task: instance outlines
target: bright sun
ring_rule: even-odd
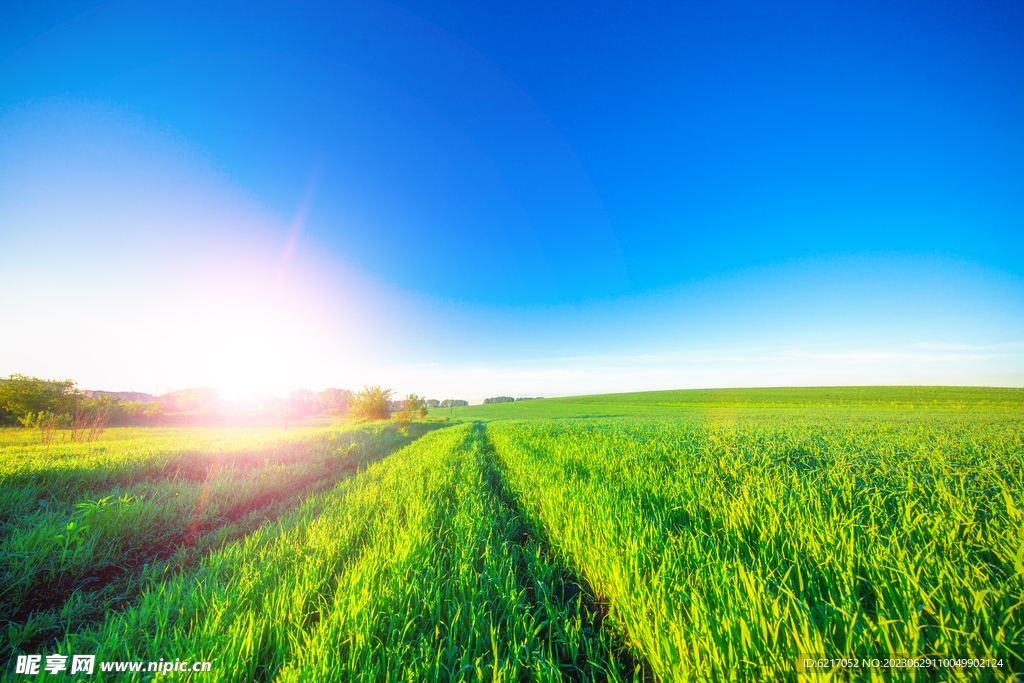
[[[261,392],[279,393],[287,386],[288,374],[288,356],[284,346],[280,341],[263,334],[250,333],[229,336],[222,339],[214,346],[208,360],[208,369],[212,384],[220,389],[222,398],[233,400],[243,399]]]

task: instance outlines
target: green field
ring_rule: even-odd
[[[1021,390],[874,387],[647,393],[539,400],[433,411],[429,419],[407,426],[371,423],[289,429],[111,428],[96,442],[42,444],[31,430],[0,430],[0,613],[6,626],[4,677],[14,680],[17,655],[95,654],[97,661],[212,661],[210,673],[135,674],[138,679],[263,681],[778,680],[1010,680],[1024,671],[1024,418]],[[795,663],[806,656],[876,658],[907,655],[1001,659],[997,668],[802,671]],[[129,680],[133,674],[98,672],[88,680]]]

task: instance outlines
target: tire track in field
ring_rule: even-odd
[[[498,505],[507,511],[516,526],[511,541],[523,549],[517,568],[517,581],[524,589],[532,612],[537,613],[542,609],[535,579],[529,571],[524,557],[526,549],[533,544],[539,547],[545,557],[552,558],[558,557],[540,528],[530,524],[528,518],[523,515],[516,499],[505,487],[506,474],[487,431],[486,423],[476,422],[471,433],[482,444],[482,469],[490,493]],[[584,577],[575,574],[560,561],[554,560],[558,573],[552,593],[559,606],[580,617],[582,623],[588,624],[593,639],[599,638],[609,612],[609,602],[597,594]],[[623,643],[620,634],[613,634],[619,644],[613,652],[619,675],[622,679],[654,683],[655,679],[650,665]],[[582,647],[575,661],[565,663],[564,680],[576,682],[608,680],[607,675],[600,671],[593,672]]]
[[[412,527],[431,537],[426,544],[428,558],[418,557],[417,563],[430,566],[432,559],[449,560],[443,555],[435,559],[436,552],[445,544],[445,521],[464,502],[454,488],[467,461],[465,455],[472,451],[473,437],[462,425],[441,425],[440,431],[462,432],[456,443],[447,447],[452,457],[443,466],[449,480],[436,487],[431,475],[437,464],[429,460],[430,453],[416,455],[422,461],[403,473],[402,485],[396,495],[378,496],[379,504],[374,507],[374,517],[387,516],[387,521],[373,535],[378,543],[383,536],[394,540]],[[398,583],[401,591],[414,584],[404,572],[405,565],[390,565],[391,555],[381,555],[378,548],[372,548],[370,526],[365,526],[359,549],[338,567],[328,587],[321,591],[321,598],[317,603],[314,619],[303,626],[300,636],[304,641],[297,658],[292,657],[261,666],[252,677],[253,683],[265,683],[276,678],[283,667],[285,680],[293,680],[294,672],[289,673],[289,668],[310,664],[307,659],[304,663],[300,653],[310,648],[322,653],[325,639],[335,655],[340,652],[338,631],[333,631],[332,620],[336,618],[335,610],[353,617],[350,604],[337,607],[339,598],[348,598],[343,585],[349,575],[365,575],[366,568],[376,581],[397,569],[403,577]],[[431,512],[427,513],[428,522],[418,521],[416,512],[409,513],[409,504],[421,494],[436,493]],[[453,566],[445,563],[435,580],[452,575]],[[348,645],[355,632],[342,630],[341,646]],[[370,592],[373,603],[382,596],[376,583]],[[374,634],[375,648],[383,647],[379,632]],[[337,671],[333,671],[323,680],[338,680]],[[311,680],[308,673],[302,673],[299,680]],[[363,616],[374,611],[372,607],[368,610],[358,610]],[[369,565],[360,567],[369,553]],[[396,484],[392,477],[389,483]]]

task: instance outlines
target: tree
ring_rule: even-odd
[[[257,410],[275,412],[286,402],[272,394],[263,392],[254,394],[252,398],[252,403]]]
[[[488,398],[483,401],[484,404],[493,404],[510,402],[514,402],[514,398],[506,396],[500,396],[498,397]]]
[[[126,417],[128,413],[128,403],[119,397],[108,395],[101,395],[85,403],[84,410],[93,418],[101,418],[107,423],[122,423],[126,421]]]
[[[428,399],[426,402],[426,408],[437,408],[441,407],[440,402],[436,399]]]
[[[289,392],[286,403],[288,408],[297,412],[301,415],[309,415],[317,412],[316,402],[313,393],[307,389],[299,389]]]
[[[353,401],[353,393],[349,390],[334,388],[328,388],[318,393],[314,396],[319,402],[320,406],[323,411],[337,411],[341,414],[347,413]]]
[[[7,413],[11,418],[18,419],[27,417],[31,413],[48,412],[58,416],[71,413],[82,399],[82,395],[75,390],[75,381],[69,379],[63,380],[49,380],[12,373],[6,380],[0,380],[0,412]]]
[[[377,420],[384,420],[390,418],[389,401],[393,392],[389,389],[383,389],[379,386],[368,386],[364,385],[363,390],[354,396],[351,412],[360,417]]]
[[[143,412],[148,422],[155,420],[160,421],[163,417],[165,413],[164,405],[160,402],[150,402],[145,405]]]
[[[215,407],[219,401],[219,390],[212,387],[196,387],[183,389],[165,394],[163,398],[168,408],[172,411],[186,412],[191,411],[197,411],[207,408]]]

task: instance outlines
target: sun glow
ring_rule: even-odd
[[[164,362],[160,368],[160,383],[165,389],[207,386],[217,388],[222,398],[234,401],[246,400],[262,393],[284,397],[288,391],[300,388],[314,389],[337,381],[338,359],[349,355],[342,333],[335,327],[318,324],[326,315],[327,305],[311,296],[267,297],[224,294],[211,287],[207,292],[208,301],[196,304],[188,313],[174,316],[177,323],[169,334],[159,340],[160,355]]]
[[[212,385],[220,389],[222,397],[231,400],[241,400],[262,392],[279,394],[287,389],[289,376],[288,353],[284,344],[267,334],[247,333],[227,336],[219,341],[212,349],[207,361],[208,374]]]

